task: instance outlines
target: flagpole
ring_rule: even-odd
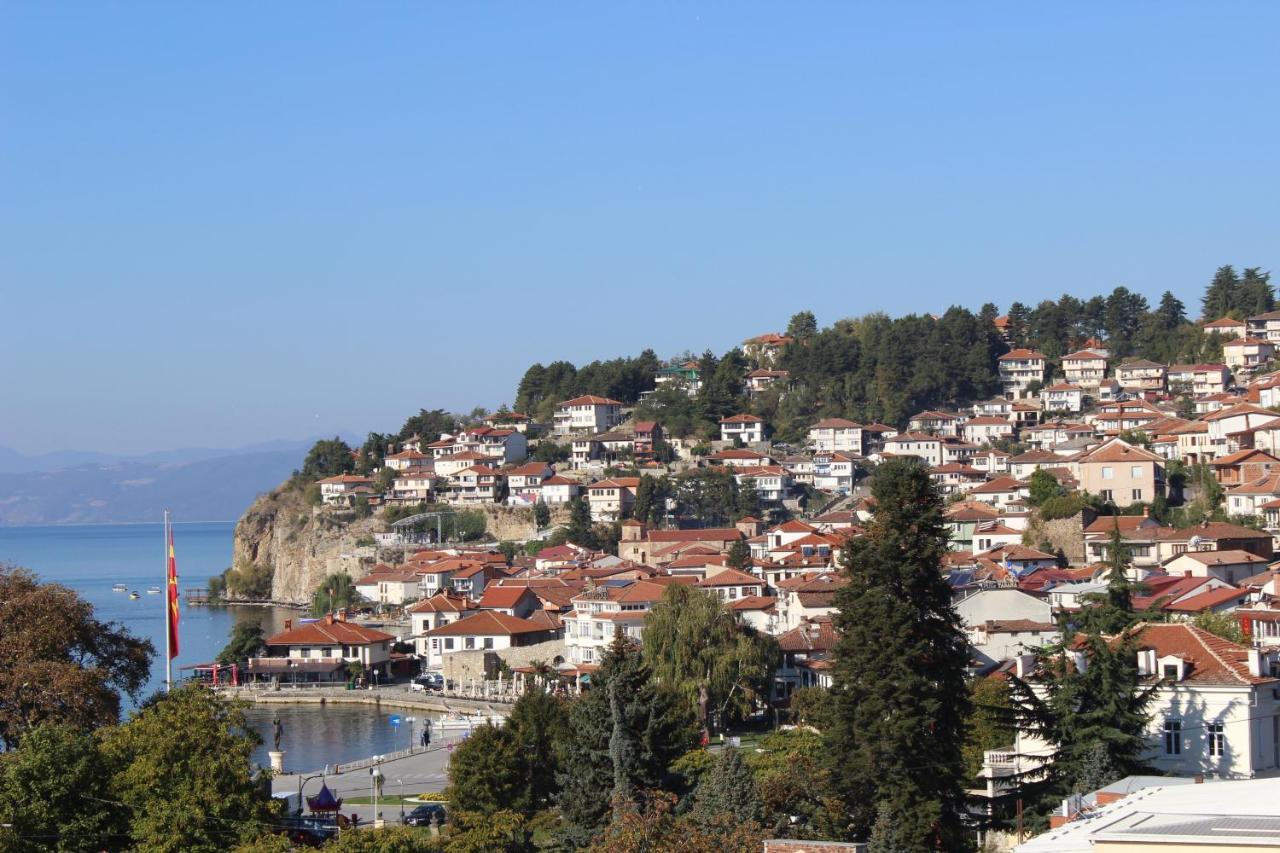
[[[170,621],[172,617],[169,585],[170,519],[169,511],[165,510],[164,515],[164,588],[164,594],[162,598],[165,609],[165,654],[166,668],[165,689],[166,693],[171,692],[172,678],[171,635],[172,631]]]

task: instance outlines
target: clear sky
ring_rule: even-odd
[[[1102,292],[1122,283],[1153,298],[1170,288],[1193,308],[1215,266],[1276,264],[1280,5],[1269,3],[245,3],[5,3],[0,21],[0,443],[29,453],[67,447],[129,452],[193,445],[227,446],[343,430],[392,429],[419,406],[461,409],[507,402],[529,362],[726,348],[810,308],[822,324],[875,309],[898,313]]]

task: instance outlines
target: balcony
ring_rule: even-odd
[[[1012,746],[1004,749],[984,751],[983,769],[982,774],[988,778],[998,778],[1011,776],[1017,774],[1020,768],[1019,756]]]

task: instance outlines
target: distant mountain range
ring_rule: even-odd
[[[304,454],[314,440],[268,442],[237,449],[189,448],[128,457],[89,451],[66,451],[30,456],[0,447],[0,526],[85,523],[124,523],[158,521],[166,508],[182,521],[236,520],[259,494],[273,489],[302,464]]]

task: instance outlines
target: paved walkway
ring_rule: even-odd
[[[428,751],[381,763],[380,768],[384,778],[381,796],[395,796],[402,790],[408,793],[441,792],[447,784],[447,767],[452,745],[462,740],[462,735],[450,733],[448,737],[432,743]],[[371,779],[369,767],[340,774],[323,776],[324,782],[337,797],[371,797]],[[284,774],[273,778],[273,793],[297,793],[300,778],[303,782],[304,808],[306,796],[316,796],[322,784],[320,775]],[[348,805],[343,804],[342,811],[346,815],[359,814],[362,823],[372,824],[374,817],[372,805]],[[401,811],[399,804],[380,804],[378,808],[388,822],[398,822]],[[404,812],[412,811],[413,806],[406,804]]]

